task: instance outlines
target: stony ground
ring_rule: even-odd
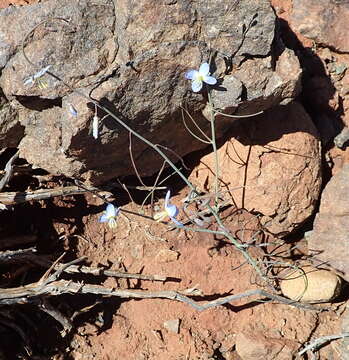
[[[242,300],[200,312],[176,301],[160,299],[126,300],[108,299],[102,301],[96,296],[79,297],[65,296],[51,302],[69,317],[74,315],[75,332],[65,343],[58,335],[58,324],[47,316],[39,318],[37,327],[54,329],[52,337],[48,336],[47,344],[36,344],[37,353],[52,353],[58,343],[62,354],[51,357],[57,359],[107,359],[210,360],[289,359],[311,339],[347,331],[348,311],[345,297],[330,305],[332,310],[318,313],[274,302],[260,302],[255,298]],[[246,264],[242,256],[232,245],[213,235],[174,230],[165,225],[138,216],[125,213],[119,219],[117,229],[113,232],[97,221],[105,207],[101,199],[91,194],[59,198],[34,205],[23,206],[15,218],[6,215],[3,219],[10,229],[30,229],[41,239],[46,236],[38,245],[41,251],[68,252],[67,258],[86,256],[90,265],[126,272],[168,276],[169,280],[164,283],[147,281],[104,278],[88,279],[108,287],[150,290],[148,291],[201,289],[205,301],[230,294],[238,294],[257,287],[260,281],[253,270]],[[330,83],[325,83],[315,75],[305,88],[302,100],[308,112],[318,120],[317,127],[323,139],[333,130],[323,118],[319,120],[318,113],[341,110],[343,123],[349,124],[349,101],[344,97],[349,88],[349,75],[340,78],[334,69],[335,64],[349,64],[348,55],[325,48],[314,49],[329,75]],[[266,249],[254,248],[254,258],[305,264],[309,262],[308,255],[310,251],[304,232],[313,226],[308,222],[301,231],[283,240],[272,235],[255,215],[231,207],[224,212],[224,222],[242,241],[249,241],[257,234],[256,241],[271,243]],[[324,141],[325,163],[324,179],[326,183],[349,162],[349,150],[334,147]],[[112,192],[117,204],[134,213],[141,213],[142,193],[132,193],[135,201],[131,201],[125,192],[120,189]],[[318,350],[319,360],[343,360],[346,344],[334,341]],[[299,53],[305,48],[314,48],[314,43],[306,37],[296,32],[296,41],[283,22],[285,41]],[[272,0],[279,18],[289,21],[292,11],[292,1]],[[174,182],[175,194],[172,201],[180,206],[187,193]],[[197,175],[202,164],[191,167],[191,178],[201,183],[207,175]],[[25,5],[39,1],[0,1],[0,8],[12,5]],[[19,181],[26,186],[39,186],[22,177]],[[56,187],[60,180],[55,178],[43,186]],[[188,158],[188,163],[197,164],[204,154],[197,154],[198,159]],[[164,193],[159,193],[155,206],[162,206]],[[212,162],[212,154],[204,158],[206,163]],[[150,215],[151,210],[148,204],[143,210]],[[329,87],[334,94],[328,96]],[[23,274],[13,274],[15,279]]]

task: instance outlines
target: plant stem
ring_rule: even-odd
[[[215,116],[213,104],[211,95],[209,91],[208,92],[208,97],[209,101],[210,111],[211,136],[211,142],[214,154],[215,162],[215,185],[214,183],[215,191],[215,209],[217,209],[218,205],[218,197],[219,183],[218,185],[219,177],[219,165],[217,149],[216,141],[215,124]]]

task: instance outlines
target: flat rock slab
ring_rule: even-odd
[[[346,164],[338,173],[334,175],[326,186],[322,194],[321,199],[319,212],[316,217],[313,231],[307,237],[309,250],[315,251],[317,259],[323,261],[343,273],[343,278],[349,282],[349,180],[349,164]]]

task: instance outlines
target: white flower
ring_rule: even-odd
[[[49,65],[39,70],[38,72],[24,80],[24,84],[27,85],[33,85],[36,83],[38,84],[39,88],[43,88],[47,87],[47,83],[41,79],[45,74],[51,67],[51,65]]]
[[[203,83],[203,82],[210,85],[215,85],[217,82],[216,78],[213,77],[208,74],[210,74],[209,69],[209,65],[208,63],[204,63],[200,65],[199,71],[195,70],[190,70],[185,73],[186,80],[187,79],[192,80],[192,88],[193,92],[198,92],[202,89]]]
[[[92,134],[95,139],[99,138],[98,137],[99,131],[99,119],[97,115],[94,115],[92,125]]]
[[[115,229],[117,224],[116,222],[116,218],[118,215],[120,211],[120,208],[114,208],[116,207],[112,204],[108,204],[108,205],[105,212],[104,210],[104,214],[100,217],[99,222],[104,223],[104,222],[108,222],[108,226],[112,229]]]
[[[164,207],[165,210],[154,215],[154,219],[158,222],[163,220],[164,218],[169,217],[177,226],[181,227],[184,225],[175,218],[179,215],[179,211],[176,205],[170,203],[170,190],[168,190],[166,194],[165,200]]]

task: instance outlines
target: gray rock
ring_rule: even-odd
[[[349,203],[348,199],[349,189],[349,165],[345,165],[338,173],[334,175],[326,186],[322,194],[319,212],[316,217],[313,230],[307,239],[309,249],[316,251],[316,258],[330,265],[343,273],[343,278],[349,282]]]
[[[24,127],[20,123],[18,117],[18,113],[15,107],[13,107],[10,103],[6,101],[6,99],[0,96],[0,150],[8,147],[12,147],[16,148],[24,135]]]
[[[3,68],[0,83],[6,97],[11,100],[16,99],[22,104],[20,122],[25,128],[25,135],[20,145],[20,155],[36,166],[55,174],[80,177],[96,185],[115,177],[134,173],[129,154],[129,133],[109,117],[101,119],[104,114],[100,113],[100,137],[96,140],[88,134],[95,111],[87,99],[72,93],[71,87],[87,95],[91,90],[91,96],[105,104],[130,126],[152,142],[166,146],[182,156],[206,146],[192,138],[182,124],[181,105],[185,107],[203,131],[209,133],[209,125],[203,112],[207,102],[204,94],[191,92],[189,81],[184,78],[185,71],[197,67],[209,58],[211,48],[219,52],[213,59],[213,70],[226,86],[233,77],[238,85],[227,86],[232,92],[222,105],[222,110],[233,111],[241,99],[242,88],[247,96],[237,111],[247,113],[265,109],[294,97],[298,91],[301,70],[293,53],[287,49],[279,58],[274,70],[271,60],[272,44],[275,32],[275,15],[267,0],[243,0],[233,4],[229,1],[197,1],[185,0],[180,2],[153,0],[141,0],[130,5],[130,1],[84,0],[78,2],[49,0],[42,3],[0,12],[0,64]],[[156,153],[139,140],[133,139],[132,151],[139,173],[144,176],[154,174],[163,162]],[[23,82],[46,65],[51,65],[50,71],[63,79],[67,86],[47,74],[43,76],[48,86],[43,88]],[[63,18],[69,21],[51,20],[38,26],[26,40],[24,48],[27,56],[36,66],[30,65],[22,54],[23,38],[38,24],[49,17]],[[232,74],[225,76],[226,60],[222,54],[228,57],[234,56],[233,64],[241,64]],[[217,121],[217,137],[221,136],[230,126],[230,118]],[[79,116],[73,117],[69,111],[70,104],[76,108]],[[285,63],[292,67],[292,71],[285,71]],[[215,90],[216,101],[223,96]],[[177,157],[169,153],[171,158],[177,162]],[[248,55],[249,60],[241,62]]]

